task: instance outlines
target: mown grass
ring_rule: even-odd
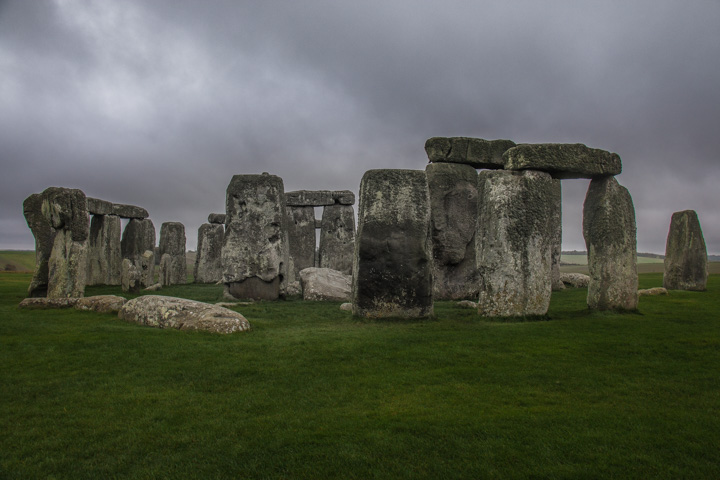
[[[667,297],[642,297],[638,314],[591,313],[585,307],[585,290],[555,292],[548,317],[535,322],[503,322],[484,319],[449,302],[437,302],[435,319],[422,321],[362,321],[338,309],[339,303],[288,301],[259,303],[238,307],[254,326],[251,332],[227,336],[147,328],[122,322],[113,315],[68,310],[28,311],[17,309],[31,276],[0,273],[0,478],[667,478],[720,478],[720,378],[720,277],[711,276],[709,292],[673,292]],[[221,287],[188,285],[168,288],[161,293],[212,301],[220,299]],[[662,274],[641,275],[641,287],[659,286]],[[115,287],[92,287],[86,294],[119,293]]]

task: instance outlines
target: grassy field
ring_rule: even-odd
[[[35,265],[35,251],[4,250],[5,251],[0,251],[0,271],[29,272],[33,272]]]
[[[254,326],[252,332],[227,336],[156,329],[125,323],[113,315],[87,312],[18,310],[31,276],[0,273],[0,478],[8,478],[363,478],[720,478],[720,276],[711,276],[708,292],[672,292],[668,297],[643,297],[637,314],[591,313],[585,308],[585,290],[556,292],[546,321],[510,322],[482,318],[447,301],[436,304],[436,319],[421,321],[361,321],[338,309],[339,303],[290,301],[258,303],[238,308]],[[162,293],[213,302],[221,297],[221,287],[188,285],[168,288]],[[661,274],[641,275],[641,287],[659,286]],[[85,294],[118,293],[115,287],[92,287]]]

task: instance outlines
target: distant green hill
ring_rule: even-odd
[[[1,271],[33,272],[35,267],[35,251],[5,250],[0,252],[0,271]]]

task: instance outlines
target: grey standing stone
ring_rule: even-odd
[[[220,224],[213,224],[205,223],[199,227],[198,232],[197,251],[193,274],[195,283],[218,283],[222,278],[222,249],[224,234],[224,226]]]
[[[587,303],[590,309],[605,310],[636,310],[638,303],[638,294],[637,258],[635,213],[632,199],[627,189],[619,185],[615,177],[600,177],[591,181],[583,207],[583,232],[588,253],[588,264],[590,280],[588,287]]]
[[[138,271],[140,280],[140,286],[143,288],[147,288],[155,284],[154,276],[155,278],[155,255],[154,250],[146,250],[139,258],[139,259],[136,263],[136,267]]]
[[[223,279],[228,294],[236,298],[248,298],[269,300],[276,299],[284,292],[287,273],[288,249],[284,187],[282,178],[264,173],[260,175],[234,175],[227,189],[226,202],[226,229],[222,251]]]
[[[161,225],[159,244],[159,254],[161,258],[161,274],[163,279],[170,283],[164,283],[161,280],[162,286],[178,284],[187,284],[186,239],[185,231],[183,223],[178,222],[166,222]],[[169,255],[171,259],[170,263],[166,265],[169,270],[163,272],[163,260],[165,255]]]
[[[150,219],[131,219],[127,224],[123,232],[121,243],[121,250],[123,258],[127,258],[136,263],[146,250],[154,250],[156,237],[154,225]]]
[[[708,274],[708,259],[706,246],[700,223],[696,212],[691,209],[673,213],[667,238],[664,265],[663,285],[666,289],[702,291],[706,290]]]
[[[565,286],[561,279],[560,267],[562,250],[562,198],[561,181],[558,179],[553,179],[553,187],[556,191],[553,196],[558,202],[554,205],[552,218],[553,226],[552,228],[554,233],[552,245],[551,258],[551,283],[553,291],[557,291],[564,290]]]
[[[430,202],[425,171],[380,169],[366,172],[361,181],[353,283],[353,314],[365,317],[395,317],[418,318],[433,315],[432,245],[430,235]]]
[[[120,241],[121,237],[121,218],[114,215],[104,215],[96,214],[91,218],[88,252],[88,270],[87,279],[88,285],[121,285],[121,269],[122,257]]]
[[[56,233],[49,220],[45,218],[42,212],[42,194],[33,194],[24,200],[23,205],[23,212],[27,223],[32,232],[35,239],[35,255],[36,257],[35,268],[28,292],[28,297],[46,297],[49,278],[49,261]]]
[[[459,137],[434,137],[426,140],[425,149],[430,163],[441,162],[465,164],[475,168],[500,169],[504,168],[503,153],[510,148],[514,147],[515,143],[509,140],[486,140],[477,138]]]
[[[315,216],[314,207],[310,206],[287,206],[287,225],[289,249],[289,255],[291,266],[289,269],[291,282],[300,281],[299,272],[305,268],[314,267],[315,263],[316,236],[315,227]]]
[[[49,273],[47,298],[66,298],[83,296],[86,283],[87,267],[87,243],[89,232],[89,219],[85,194],[81,190],[55,187],[50,187],[43,192],[42,213],[56,231],[48,266]]]
[[[431,204],[431,226],[433,249],[434,298],[444,300],[458,300],[478,297],[478,276],[476,262],[476,248],[475,241],[478,204],[477,171],[469,165],[446,163],[431,163],[426,166],[426,170]]]
[[[132,260],[125,258],[121,265],[121,287],[122,291],[130,293],[140,293],[140,273]]]
[[[622,170],[621,158],[616,154],[599,149],[590,148],[582,144],[520,144],[506,151],[503,155],[506,170],[522,170],[529,169],[545,171],[551,173],[554,178],[566,179],[579,178],[593,178],[611,175],[619,175]]]
[[[487,171],[479,173],[478,188],[478,216],[477,259],[480,277],[478,311],[483,316],[509,317],[547,314],[551,295],[551,251],[555,233],[553,219],[558,193],[549,174],[535,171],[514,172],[506,171]]]
[[[324,207],[322,216],[318,251],[320,267],[339,271],[347,275],[352,275],[355,247],[355,221],[354,210],[351,205],[337,204]]]

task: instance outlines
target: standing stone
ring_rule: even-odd
[[[222,278],[222,260],[221,256],[224,233],[224,226],[220,224],[215,224],[205,223],[200,226],[198,230],[197,253],[193,273],[194,283],[218,283]]]
[[[155,257],[154,250],[146,250],[139,258],[138,262],[136,264],[139,276],[139,283],[142,288],[147,288],[155,284],[154,275],[155,277]]]
[[[315,229],[315,216],[314,207],[310,206],[287,206],[287,219],[289,252],[291,267],[291,282],[300,282],[299,272],[305,268],[314,267],[315,263],[316,234]]]
[[[353,314],[365,317],[395,317],[418,318],[433,315],[432,246],[430,232],[430,202],[425,171],[379,169],[366,172],[361,182],[359,194],[360,198],[353,281]]]
[[[619,185],[615,177],[600,177],[591,181],[583,207],[583,232],[588,253],[588,264],[590,280],[588,287],[587,303],[590,309],[605,310],[636,310],[638,303],[638,287],[635,214],[632,199],[627,189]]]
[[[121,287],[124,292],[133,293],[140,293],[140,275],[138,270],[134,263],[129,259],[125,258],[121,265]]]
[[[264,173],[260,175],[234,175],[227,189],[226,202],[226,228],[222,252],[223,278],[226,288],[226,293],[237,298],[249,298],[267,300],[277,299],[284,291],[287,272],[288,248],[286,221],[286,206],[283,181],[280,177]]]
[[[161,270],[162,272],[163,259],[165,255],[169,255],[171,260],[168,266],[169,270],[161,273],[163,279],[167,280],[169,283],[160,282],[163,286],[177,284],[187,284],[186,239],[184,225],[179,222],[165,222],[161,226],[159,245],[159,254],[161,258]]]
[[[478,205],[477,192],[477,173],[473,166],[449,163],[432,163],[427,165],[426,169],[431,205],[431,226],[433,251],[434,299],[457,300],[478,297],[478,279],[476,261],[476,249],[475,240]]]
[[[336,204],[324,207],[321,224],[319,247],[319,267],[339,271],[347,275],[352,275],[355,247],[355,219],[353,205]]]
[[[36,257],[35,268],[28,292],[28,297],[46,297],[47,293],[49,277],[49,261],[56,233],[49,221],[45,217],[42,212],[42,194],[31,194],[23,203],[23,212],[27,223],[32,232],[35,239],[35,253]]]
[[[508,171],[486,171],[479,174],[478,189],[478,206],[477,259],[480,276],[478,310],[482,316],[510,317],[547,314],[551,295],[551,251],[555,233],[553,219],[558,193],[549,174],[535,171],[512,172]]]
[[[127,258],[135,262],[139,259],[146,250],[154,250],[156,237],[154,225],[150,219],[131,219],[127,224],[124,230],[121,241],[121,250],[123,258]]]
[[[88,272],[87,279],[88,285],[121,285],[121,266],[122,258],[120,242],[121,238],[121,218],[114,215],[104,215],[96,214],[91,219],[88,252]]]
[[[87,241],[89,233],[89,220],[85,195],[82,190],[52,187],[45,190],[42,194],[42,213],[56,232],[48,265],[49,276],[47,298],[67,298],[83,296],[86,283],[87,265]]]
[[[702,291],[706,290],[708,271],[708,259],[706,246],[698,217],[695,211],[690,210],[673,213],[667,238],[664,265],[663,285],[666,289]]]
[[[553,238],[551,254],[551,283],[553,291],[557,291],[564,290],[565,286],[560,277],[561,273],[560,268],[562,248],[562,198],[561,181],[558,179],[553,179],[553,188],[555,192],[552,197],[558,201],[553,207],[553,213],[552,217],[554,237]]]

